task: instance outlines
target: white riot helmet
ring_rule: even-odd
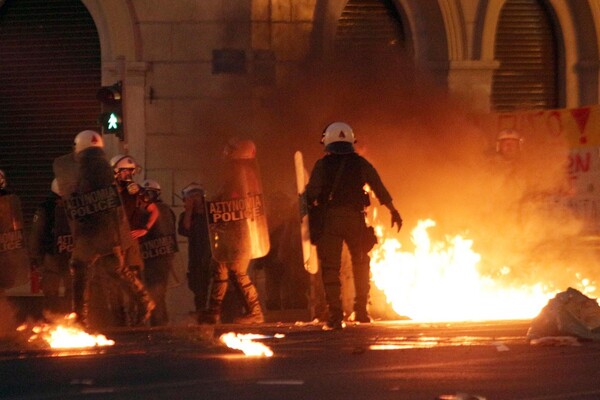
[[[322,133],[321,143],[323,143],[326,151],[333,153],[342,154],[350,153],[354,152],[354,144],[356,141],[352,128],[347,124],[343,122],[334,122],[327,126]]]
[[[142,182],[142,188],[144,196],[144,200],[148,202],[153,202],[157,201],[160,196],[161,191],[161,187],[157,181],[151,179],[147,179]]]
[[[6,188],[7,182],[6,183],[6,178],[5,174],[3,170],[0,170],[0,189],[2,189]]]
[[[192,182],[182,189],[181,194],[182,194],[182,198],[190,197],[194,195],[204,196],[205,192],[204,189],[201,184],[195,183],[197,182]]]
[[[142,186],[145,190],[152,190],[160,192],[161,190],[161,188],[158,182],[154,180],[150,179],[147,179],[143,181]]]
[[[103,148],[104,146],[103,140],[101,135],[95,131],[89,130],[84,130],[77,134],[74,140],[74,150],[76,154],[90,147],[96,147]]]
[[[500,151],[500,142],[504,140],[514,140],[518,141],[520,150],[524,140],[521,134],[516,130],[512,128],[508,128],[500,131],[496,138],[496,151]]]
[[[133,175],[137,174],[141,172],[141,167],[138,165],[133,157],[126,155],[119,154],[111,158],[110,164],[113,169],[116,179],[122,181],[126,181],[130,182],[133,181]],[[129,173],[122,176],[119,174],[124,170],[128,171]]]

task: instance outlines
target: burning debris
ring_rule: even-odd
[[[220,336],[219,340],[230,348],[240,350],[247,356],[264,357],[271,357],[274,353],[270,348],[262,343],[254,341],[265,337],[261,335],[251,334],[237,334],[233,332],[229,332]]]
[[[29,334],[28,342],[43,347],[49,347],[52,349],[73,349],[92,348],[110,346],[115,344],[114,340],[107,339],[103,334],[93,335],[86,332],[76,322],[76,313],[67,314],[61,321],[56,321],[49,323],[37,323],[33,324],[27,323],[23,324],[17,328],[17,331]]]
[[[600,307],[596,299],[589,298],[576,289],[569,288],[565,291],[557,294],[553,299],[549,300],[547,304],[533,320],[527,334],[531,344],[573,345],[573,338],[588,340],[600,340]]]

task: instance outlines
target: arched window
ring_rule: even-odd
[[[495,44],[495,59],[500,62],[500,66],[493,74],[492,100],[493,108],[497,111],[509,111],[519,109],[545,109],[556,108],[560,106],[559,85],[559,53],[557,41],[557,37],[551,16],[543,3],[537,0],[507,0],[501,10],[497,28]]]
[[[405,48],[405,34],[399,14],[391,0],[349,0],[344,9],[338,23],[335,38],[334,46],[336,53],[348,53],[355,57],[369,57],[381,52]]]
[[[0,111],[0,168],[6,171],[10,188],[22,199],[25,222],[29,224],[34,210],[48,193],[53,176],[52,167],[53,159],[72,150],[74,136],[80,131],[86,129],[100,129],[97,121],[101,106],[95,97],[101,81],[99,37],[94,23],[88,11],[80,1],[66,0],[7,0],[0,8]]]

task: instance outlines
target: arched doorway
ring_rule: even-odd
[[[501,9],[496,34],[494,58],[500,62],[500,67],[494,71],[492,89],[492,106],[497,111],[508,111],[520,109],[549,109],[561,106],[560,89],[561,52],[558,45],[557,34],[550,11],[543,2],[536,0],[508,0]]]
[[[335,33],[334,46],[335,53],[354,56],[354,58],[361,57],[367,58],[377,56],[378,54],[405,49],[406,36],[400,16],[395,6],[391,0],[349,0],[345,6],[339,19]]]
[[[100,57],[100,44],[95,24],[85,6],[80,1],[64,0],[7,0],[0,8],[0,107],[2,111],[0,119],[0,168],[6,171],[10,188],[22,199],[25,222],[29,224],[35,208],[49,191],[52,178],[52,162],[55,157],[71,151],[74,135],[83,129],[100,129],[97,120],[101,108],[95,96],[101,82]]]

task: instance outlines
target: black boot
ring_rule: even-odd
[[[214,279],[212,283],[209,299],[209,304],[207,309],[199,313],[198,319],[198,323],[203,324],[216,324],[220,323],[221,311],[223,300],[227,291],[228,284],[228,280],[218,280]]]
[[[241,324],[253,324],[264,323],[264,317],[260,303],[258,293],[254,285],[247,274],[236,274],[234,276],[235,281],[243,298],[245,307],[247,311],[245,315],[234,319],[234,323]]]
[[[119,269],[120,275],[131,293],[133,294],[137,303],[137,320],[134,324],[142,325],[150,319],[152,312],[156,307],[156,304],[132,267],[124,266]]]
[[[89,302],[88,273],[87,275],[88,266],[87,264],[79,261],[72,260],[70,263],[70,269],[72,280],[72,310],[76,315],[76,321],[85,327],[87,327],[88,320]]]

